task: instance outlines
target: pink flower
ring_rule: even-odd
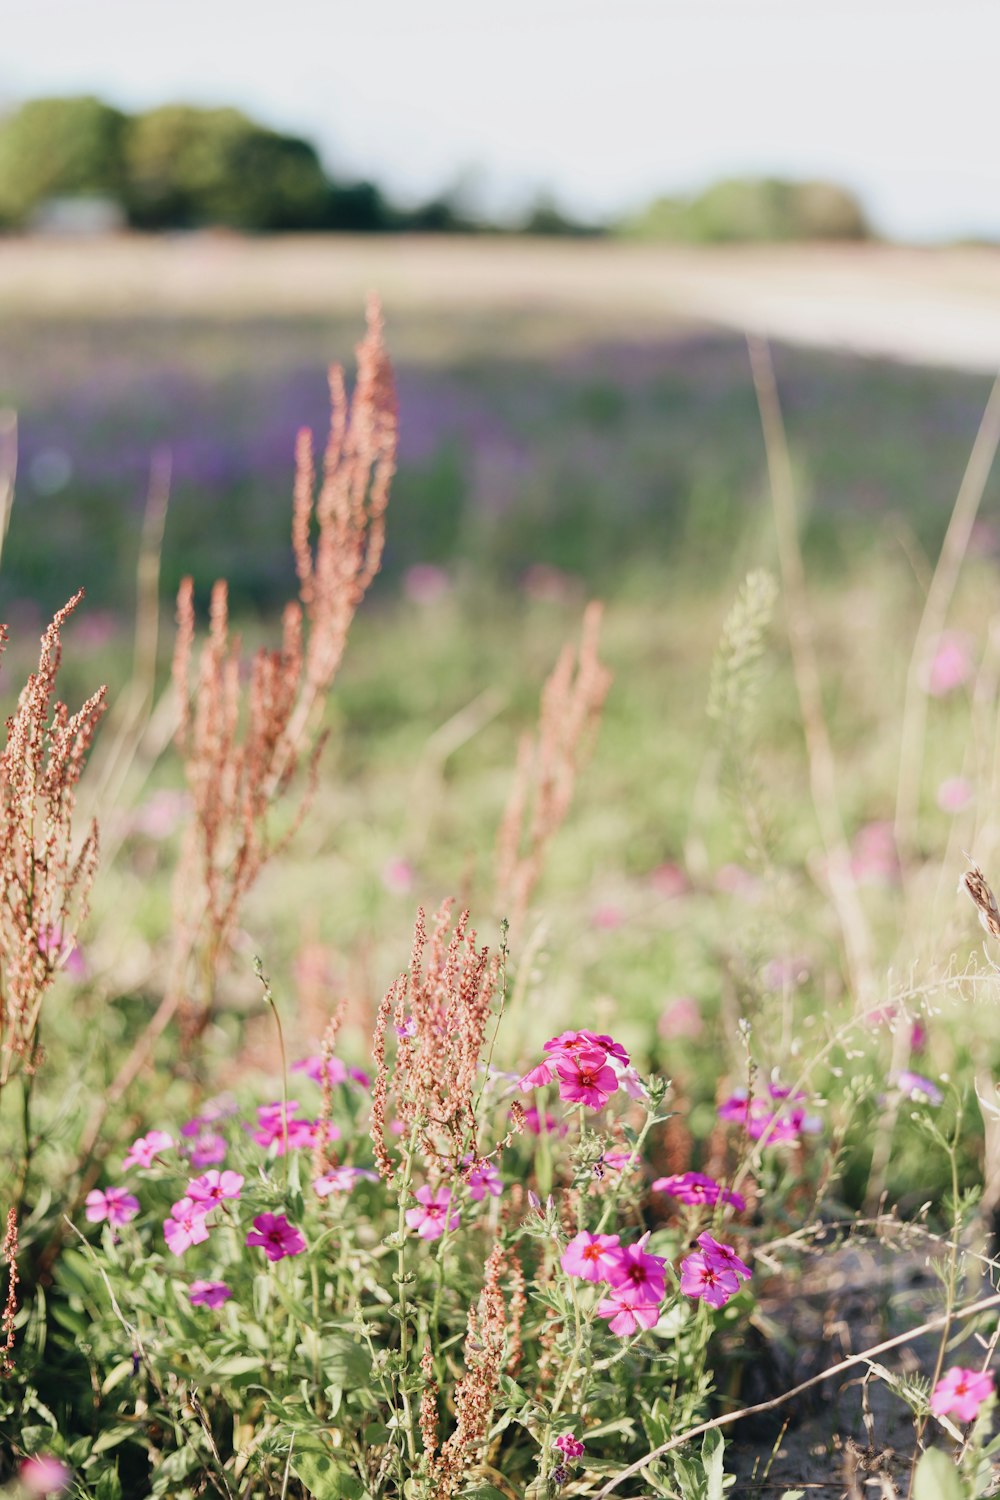
[[[68,1488],[72,1480],[72,1471],[58,1459],[51,1455],[34,1455],[25,1459],[20,1466],[18,1477],[23,1488],[33,1497],[42,1497],[64,1493]]]
[[[657,1026],[658,1033],[665,1040],[686,1037],[697,1037],[703,1029],[703,1024],[699,1004],[694,998],[687,996],[680,996],[669,1002],[661,1014]]]
[[[736,1253],[732,1247],[718,1242],[710,1233],[706,1232],[698,1236],[698,1243],[706,1259],[711,1265],[725,1268],[738,1279],[750,1280],[752,1274],[750,1268]]]
[[[925,1102],[935,1106],[941,1104],[944,1096],[941,1090],[930,1080],[912,1071],[904,1070],[899,1073],[896,1082],[897,1088],[911,1101],[920,1103]]]
[[[525,1128],[531,1133],[537,1136],[541,1134],[543,1130],[547,1134],[555,1133],[564,1136],[568,1131],[568,1125],[563,1121],[559,1121],[550,1112],[546,1112],[543,1122],[537,1107],[533,1105],[524,1110],[524,1118]]]
[[[647,1253],[645,1247],[649,1239],[648,1231],[636,1244],[617,1248],[607,1278],[616,1292],[624,1288],[644,1302],[661,1302],[665,1294],[665,1258]]]
[[[227,1199],[239,1199],[245,1177],[234,1171],[226,1171],[210,1170],[200,1177],[190,1180],[187,1189],[187,1196],[194,1203],[196,1212],[206,1215],[218,1204]]]
[[[640,1295],[625,1289],[615,1289],[611,1295],[598,1303],[596,1310],[598,1316],[608,1319],[610,1331],[621,1336],[628,1336],[636,1332],[640,1326],[647,1329],[654,1327],[659,1319],[659,1305],[641,1300]]]
[[[92,1190],[86,1197],[86,1217],[88,1221],[95,1223],[106,1220],[113,1225],[124,1225],[138,1214],[140,1206],[137,1198],[118,1187],[110,1187],[105,1190]]]
[[[604,1153],[600,1160],[600,1165],[614,1171],[624,1172],[632,1169],[636,1164],[635,1152],[631,1150],[613,1150]]]
[[[317,1196],[321,1197],[350,1192],[359,1180],[378,1181],[378,1173],[369,1170],[348,1166],[339,1166],[314,1179],[312,1184]]]
[[[395,894],[404,894],[410,891],[414,882],[414,871],[412,865],[404,859],[399,857],[389,858],[383,866],[381,872],[381,878],[384,888],[388,891]]]
[[[175,1143],[173,1138],[168,1132],[153,1130],[146,1135],[138,1138],[131,1145],[122,1163],[123,1170],[135,1165],[148,1169],[152,1166],[154,1158],[161,1152],[171,1149]]]
[[[851,873],[858,883],[882,885],[893,884],[898,881],[900,872],[899,861],[892,823],[885,821],[876,821],[865,825],[857,832],[852,843],[850,867]]]
[[[331,1057],[328,1062],[326,1071],[331,1085],[346,1083],[351,1080],[366,1089],[370,1087],[371,1081],[369,1075],[360,1069],[346,1066],[339,1058]],[[291,1072],[301,1071],[316,1083],[322,1086],[324,1073],[323,1055],[315,1053],[292,1064]]]
[[[205,1219],[206,1210],[193,1202],[191,1198],[185,1196],[172,1205],[171,1214],[163,1223],[164,1237],[168,1246],[174,1255],[179,1256],[192,1246],[206,1241],[210,1235]]]
[[[190,807],[190,798],[186,792],[170,789],[160,789],[155,792],[136,811],[132,820],[132,830],[158,840],[168,838]]]
[[[626,920],[626,914],[621,907],[613,903],[603,903],[595,908],[591,914],[591,922],[594,927],[603,930],[612,931],[623,925]]]
[[[416,1190],[415,1196],[420,1206],[406,1210],[406,1223],[426,1240],[436,1239],[444,1233],[445,1229],[452,1230],[458,1226],[460,1219],[459,1213],[450,1213],[451,1192],[448,1188],[431,1189],[428,1185]]]
[[[612,1037],[606,1034],[597,1034],[587,1030],[565,1031],[544,1044],[543,1050],[559,1056],[571,1056],[598,1051],[616,1059],[627,1067],[630,1061],[629,1055],[622,1044],[614,1041]]]
[[[720,1119],[742,1123],[749,1137],[755,1140],[763,1140],[766,1146],[796,1143],[803,1133],[815,1133],[822,1127],[818,1119],[806,1115],[802,1101],[806,1096],[798,1092],[793,1098],[790,1090],[779,1085],[772,1084],[767,1088],[770,1099],[777,1102],[778,1107],[773,1109],[765,1098],[757,1097],[748,1102],[745,1091],[739,1089],[720,1105],[717,1111]]]
[[[553,1446],[561,1451],[566,1459],[574,1459],[583,1456],[585,1449],[584,1443],[572,1434],[567,1432],[561,1435],[554,1440]]]
[[[664,862],[655,868],[649,875],[649,883],[658,894],[670,899],[684,895],[688,889],[688,880],[683,868],[675,862]]]
[[[745,1200],[739,1193],[725,1188],[706,1175],[696,1172],[690,1171],[656,1179],[652,1184],[652,1190],[663,1192],[685,1203],[712,1207],[720,1201],[731,1205],[740,1213],[746,1208]]]
[[[548,1061],[543,1061],[519,1079],[519,1088],[525,1092],[531,1092],[552,1082],[553,1072],[551,1065]]]
[[[86,978],[87,966],[81,950],[72,938],[63,939],[60,929],[54,925],[42,928],[38,935],[37,943],[39,954],[53,956],[54,967],[62,969],[74,979]]]
[[[247,1233],[245,1242],[249,1246],[262,1245],[268,1260],[275,1262],[287,1256],[299,1254],[307,1249],[306,1240],[299,1230],[291,1224],[285,1216],[265,1213],[253,1218],[254,1229]]]
[[[921,673],[921,685],[928,694],[937,697],[947,696],[967,681],[972,674],[973,666],[969,637],[963,633],[948,631],[939,636],[928,659],[924,662]]]
[[[225,1137],[210,1130],[201,1130],[194,1141],[187,1149],[190,1164],[196,1168],[206,1167],[216,1165],[225,1159],[227,1148]]]
[[[619,1235],[592,1234],[582,1230],[571,1240],[561,1255],[560,1263],[565,1273],[592,1282],[609,1281],[609,1273],[615,1262],[615,1254],[619,1246]]]
[[[409,1039],[415,1036],[417,1032],[417,1023],[415,1017],[411,1016],[406,1016],[399,1022],[394,1024],[394,1029],[397,1039],[401,1041]]]
[[[965,777],[957,776],[942,780],[937,789],[936,800],[940,810],[950,814],[957,814],[965,810],[972,802],[974,795],[973,785]]]
[[[930,1411],[936,1416],[954,1415],[960,1423],[972,1422],[977,1416],[983,1404],[994,1396],[994,1376],[988,1372],[980,1372],[960,1367],[951,1367],[933,1389],[930,1400]]]
[[[503,1187],[501,1176],[495,1165],[490,1162],[483,1160],[471,1166],[465,1179],[471,1200],[481,1202],[487,1193],[495,1197],[502,1195]],[[472,1157],[467,1157],[464,1162],[467,1167],[471,1165]]]
[[[697,1300],[703,1300],[712,1307],[721,1308],[738,1291],[739,1285],[736,1274],[720,1261],[710,1259],[699,1250],[682,1261],[680,1287],[682,1293]]]
[[[224,1282],[215,1282],[204,1280],[196,1280],[191,1283],[188,1291],[188,1295],[192,1305],[199,1306],[217,1307],[232,1297],[232,1292]]]
[[[570,1056],[563,1055],[558,1058],[556,1070],[560,1082],[559,1086],[560,1096],[565,1102],[582,1104],[595,1110],[603,1108],[612,1093],[618,1090],[618,1079],[613,1068],[607,1065],[606,1053],[595,1050],[585,1050]]]

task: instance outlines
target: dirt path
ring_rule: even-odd
[[[157,238],[125,237],[93,242],[0,239],[0,316],[300,316],[355,312],[367,289],[378,288],[390,312],[496,315],[512,312],[558,323],[564,333],[657,337],[688,323],[762,332],[775,339],[992,373],[1000,367],[1000,249],[915,250],[880,246],[674,249],[610,242],[529,241],[512,239],[300,237],[246,239],[219,233]]]

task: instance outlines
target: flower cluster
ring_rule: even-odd
[[[734,1190],[726,1188],[707,1175],[693,1171],[687,1171],[682,1173],[661,1177],[653,1181],[651,1190],[665,1193],[688,1205],[712,1207],[719,1203],[733,1207],[738,1212],[744,1211],[746,1206],[744,1197]]]
[[[597,1315],[608,1320],[611,1331],[622,1336],[632,1335],[639,1327],[652,1328],[659,1319],[660,1306],[665,1296],[666,1258],[648,1253],[646,1246],[650,1237],[648,1232],[635,1244],[622,1246],[618,1235],[592,1234],[583,1230],[569,1242],[560,1259],[565,1273],[592,1282],[607,1282],[611,1292],[597,1304]]]
[[[698,1237],[699,1250],[682,1261],[680,1288],[683,1294],[705,1302],[718,1310],[739,1290],[740,1279],[750,1280],[751,1270],[732,1247],[719,1242],[707,1231]]]
[[[767,1145],[797,1144],[803,1134],[815,1134],[822,1128],[818,1119],[807,1115],[804,1104],[806,1096],[800,1092],[794,1093],[788,1088],[773,1083],[768,1086],[767,1097],[749,1098],[745,1090],[737,1090],[718,1107],[719,1119],[742,1124],[748,1136]]]
[[[172,1205],[170,1216],[164,1222],[164,1237],[173,1254],[179,1256],[192,1246],[207,1241],[209,1233],[208,1218],[214,1210],[228,1200],[239,1200],[245,1178],[237,1172],[211,1169],[202,1176],[189,1181],[185,1195]]]
[[[545,1043],[543,1049],[549,1056],[519,1079],[519,1086],[525,1093],[558,1080],[560,1098],[567,1103],[578,1103],[595,1110],[603,1108],[612,1094],[621,1087],[633,1098],[642,1098],[645,1091],[624,1047],[609,1036],[585,1030],[564,1032]]]

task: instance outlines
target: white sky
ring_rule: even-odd
[[[474,174],[482,204],[496,211],[548,188],[570,210],[598,215],[630,209],[662,193],[693,188],[724,174],[827,175],[857,190],[878,227],[902,237],[930,238],[1000,232],[1000,156],[995,99],[1000,54],[1000,4],[993,0],[483,0],[0,0],[0,107],[41,92],[93,92],[128,108],[175,100],[237,104],[267,122],[313,138],[332,170],[375,178],[409,201]]]

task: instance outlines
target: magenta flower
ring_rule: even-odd
[[[105,1190],[93,1190],[87,1194],[85,1211],[87,1220],[96,1223],[106,1220],[113,1225],[124,1225],[138,1214],[140,1206],[137,1198],[118,1187],[110,1187]]]
[[[350,1192],[359,1180],[378,1181],[378,1175],[375,1171],[348,1166],[339,1166],[314,1179],[312,1184],[317,1196],[321,1197]]]
[[[299,1106],[297,1101],[289,1100],[286,1106],[279,1102],[259,1106],[256,1111],[258,1119],[256,1128],[247,1125],[253,1140],[265,1150],[275,1142],[279,1143],[279,1155],[284,1153],[285,1122],[287,1118],[289,1141],[291,1146],[293,1123],[292,1117],[297,1111]]]
[[[615,1292],[626,1289],[641,1301],[659,1303],[665,1296],[665,1258],[650,1254],[644,1249],[650,1236],[647,1231],[636,1244],[617,1248],[607,1278]]]
[[[190,1180],[187,1189],[187,1196],[194,1204],[196,1212],[206,1215],[218,1204],[227,1199],[239,1199],[245,1177],[231,1170],[220,1172],[216,1170],[209,1170],[200,1177]]]
[[[406,1016],[400,1021],[394,1024],[394,1030],[398,1040],[406,1040],[415,1036],[417,1032],[417,1023],[415,1017],[411,1016]]]
[[[610,1035],[594,1033],[588,1030],[565,1031],[544,1044],[543,1051],[551,1052],[556,1056],[572,1056],[587,1052],[599,1051],[614,1058],[627,1067],[630,1061],[629,1056],[623,1045],[614,1041]]]
[[[389,860],[382,866],[381,879],[386,890],[394,894],[405,894],[412,888],[415,876],[412,865],[404,859],[396,857]]]
[[[574,1459],[583,1456],[585,1449],[584,1443],[572,1434],[567,1432],[561,1435],[554,1440],[553,1446],[559,1450],[568,1459]]]
[[[582,1104],[595,1110],[603,1108],[612,1093],[618,1090],[618,1078],[613,1068],[608,1065],[605,1052],[587,1048],[572,1055],[559,1055],[556,1065],[560,1096],[565,1102]]]
[[[943,1101],[943,1093],[932,1081],[912,1071],[904,1070],[899,1073],[896,1080],[896,1085],[903,1095],[914,1102],[940,1105]]]
[[[371,1081],[369,1075],[362,1070],[354,1067],[347,1067],[339,1058],[331,1057],[327,1065],[327,1075],[331,1085],[344,1084],[353,1081],[363,1088],[370,1088]],[[300,1060],[292,1065],[291,1072],[302,1072],[317,1084],[322,1085],[324,1068],[322,1054],[315,1054]]]
[[[153,1130],[146,1135],[138,1138],[131,1145],[122,1163],[123,1170],[135,1165],[148,1169],[152,1166],[154,1158],[161,1152],[171,1149],[175,1143],[173,1138],[168,1132]]]
[[[299,1230],[291,1224],[285,1216],[265,1213],[253,1218],[254,1229],[247,1233],[245,1243],[249,1246],[262,1245],[268,1259],[274,1262],[291,1255],[302,1253],[307,1247],[306,1240]]]
[[[214,1308],[219,1306],[231,1298],[232,1294],[228,1286],[223,1282],[216,1282],[204,1280],[194,1280],[188,1289],[189,1301],[196,1306],[206,1306]]]
[[[598,1316],[608,1319],[610,1331],[621,1336],[628,1336],[636,1332],[640,1326],[647,1329],[654,1327],[659,1319],[659,1305],[644,1300],[637,1294],[623,1288],[614,1290],[611,1295],[598,1303],[596,1310]]]
[[[197,1169],[217,1165],[225,1159],[227,1148],[226,1140],[221,1134],[207,1129],[201,1129],[186,1152],[191,1165]]]
[[[737,1192],[723,1187],[710,1177],[701,1173],[689,1171],[655,1179],[652,1184],[652,1190],[663,1192],[676,1198],[683,1203],[711,1207],[720,1202],[731,1205],[738,1212],[742,1212],[746,1206],[744,1197]]]
[[[732,1247],[719,1242],[707,1231],[698,1236],[698,1243],[707,1260],[713,1265],[724,1267],[738,1279],[750,1280],[752,1274],[750,1268],[736,1253]]]
[[[193,1202],[191,1198],[185,1196],[172,1205],[171,1214],[163,1223],[164,1237],[168,1246],[174,1255],[179,1256],[192,1246],[206,1241],[209,1236],[208,1226],[205,1222],[206,1209]]]
[[[519,1088],[525,1092],[531,1092],[551,1082],[553,1077],[553,1069],[548,1061],[543,1061],[519,1079]]]
[[[994,1376],[988,1372],[980,1372],[955,1366],[949,1369],[935,1386],[930,1399],[930,1411],[936,1416],[954,1415],[960,1423],[972,1422],[977,1416],[983,1404],[994,1396]]]
[[[488,1161],[482,1160],[472,1166],[465,1178],[471,1200],[481,1202],[487,1194],[498,1198],[503,1192],[502,1178],[496,1166]],[[464,1164],[468,1167],[472,1162],[472,1157],[466,1157]]]
[[[560,1263],[565,1273],[593,1282],[610,1280],[609,1273],[615,1262],[615,1255],[619,1247],[619,1235],[592,1234],[582,1230],[571,1240],[561,1255]]]
[[[62,1494],[67,1490],[72,1480],[72,1472],[65,1464],[52,1455],[34,1455],[25,1459],[20,1466],[18,1477],[23,1488],[33,1497],[42,1497]]]
[[[705,1302],[712,1307],[721,1308],[739,1289],[738,1279],[734,1271],[720,1261],[710,1260],[704,1252],[699,1251],[685,1258],[681,1264],[680,1290],[685,1295]]]
[[[537,1136],[543,1132],[547,1134],[556,1134],[563,1136],[567,1133],[568,1127],[565,1121],[560,1121],[550,1112],[546,1112],[543,1120],[536,1106],[532,1105],[524,1110],[524,1120],[525,1128],[531,1133]]]
[[[930,657],[923,664],[920,682],[927,693],[936,697],[947,696],[965,683],[972,674],[973,668],[969,638],[963,633],[948,631],[938,637]]]
[[[62,969],[74,979],[86,978],[87,966],[81,950],[73,939],[69,938],[64,941],[59,928],[55,926],[47,926],[39,932],[37,942],[38,950],[40,954],[54,957],[55,967]]]
[[[798,1092],[793,1098],[789,1089],[772,1083],[767,1092],[777,1108],[765,1098],[757,1097],[749,1101],[744,1090],[737,1091],[721,1104],[717,1111],[720,1119],[742,1123],[751,1140],[763,1140],[766,1146],[797,1143],[803,1133],[816,1133],[822,1126],[815,1117],[807,1116],[802,1102],[806,1096]]]
[[[450,1213],[451,1191],[446,1188],[433,1189],[427,1185],[417,1190],[415,1195],[420,1206],[406,1210],[405,1219],[409,1227],[416,1230],[420,1237],[428,1241],[440,1237],[446,1230],[456,1229],[460,1220],[459,1212]]]

